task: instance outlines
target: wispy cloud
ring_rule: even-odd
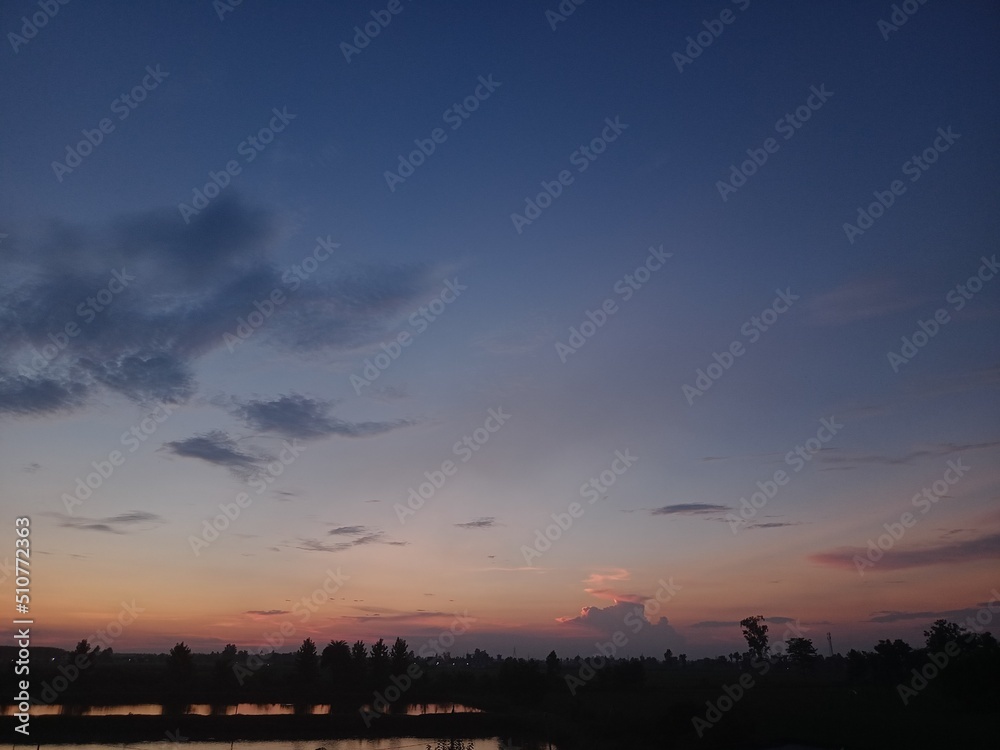
[[[136,510],[101,518],[91,518],[54,513],[50,515],[56,518],[59,525],[65,528],[88,531],[95,531],[116,534],[124,534],[147,530],[153,525],[165,523],[165,519],[158,515],[150,512]]]
[[[1000,533],[990,533],[976,538],[911,549],[902,549],[894,548],[885,552],[878,562],[865,568],[865,572],[874,572],[905,569],[933,565],[957,564],[976,561],[1000,558]],[[848,547],[814,554],[807,558],[813,562],[828,567],[853,570],[857,570],[856,557],[868,562],[867,549],[863,548]]]
[[[740,628],[740,621],[728,621],[708,620],[696,622],[689,626],[690,628],[704,629],[727,628]],[[765,622],[777,624],[786,624],[794,621],[794,618],[782,616],[765,617]]]
[[[903,465],[912,463],[916,459],[948,456],[969,451],[1000,447],[1000,440],[992,440],[973,443],[955,443],[951,442],[934,444],[928,446],[915,448],[896,456],[875,453],[846,455],[831,451],[821,451],[818,455],[819,460],[825,464],[837,466],[855,467],[863,465]]]
[[[328,536],[342,537],[354,537],[343,541],[324,541],[319,539],[302,537],[298,539],[291,545],[301,550],[317,552],[342,552],[357,547],[375,544],[380,544],[392,546],[405,546],[410,542],[393,540],[383,531],[362,525],[336,527],[328,532]]]
[[[348,535],[353,536],[364,535],[370,532],[367,526],[354,525],[352,526],[339,526],[334,528],[327,532],[328,535]]]
[[[480,517],[471,521],[453,524],[457,527],[468,529],[476,529],[493,528],[499,525],[494,517]]]
[[[650,515],[690,515],[699,516],[708,515],[713,516],[731,511],[731,507],[723,505],[700,503],[683,503],[662,506],[649,510]]]
[[[282,282],[282,270],[273,257],[284,229],[279,215],[244,203],[235,192],[227,191],[188,224],[178,221],[174,206],[133,214],[89,228],[52,221],[24,229],[4,250],[4,273],[0,281],[0,349],[5,355],[0,368],[0,415],[34,417],[75,410],[97,402],[109,391],[139,403],[188,401],[198,389],[195,367],[203,356],[226,346],[224,334],[233,335],[236,320],[254,310],[254,303],[277,290],[287,292],[285,301],[243,346],[269,346],[298,356],[370,346],[392,330],[419,302],[432,296],[440,284],[441,270],[419,265],[353,264],[345,260],[331,261],[293,292]],[[80,331],[51,362],[36,353],[51,344],[48,335],[74,322]],[[108,286],[115,273],[128,282],[115,281],[113,302],[81,316],[78,306]],[[381,426],[342,424],[334,420],[318,426],[328,433],[361,436],[377,432]],[[282,414],[272,417],[294,431],[295,421],[281,422]],[[273,416],[258,409],[261,420]]]
[[[923,620],[932,621],[936,619],[948,619],[954,621],[961,621],[975,616],[979,608],[987,605],[983,602],[980,606],[956,610],[903,611],[893,610],[886,610],[873,612],[867,622],[884,623],[912,620]]]
[[[214,465],[225,467],[241,478],[253,473],[269,458],[265,454],[251,452],[238,446],[236,440],[223,430],[213,430],[190,438],[165,443],[163,447],[170,452],[178,456],[198,459]]]
[[[897,279],[890,277],[871,277],[851,280],[828,292],[816,295],[807,304],[812,322],[823,325],[842,325],[883,316],[913,308],[924,301],[922,297],[904,291]]]
[[[285,437],[306,440],[335,436],[356,438],[377,436],[415,423],[408,420],[398,420],[390,422],[350,422],[334,417],[331,413],[336,402],[293,394],[280,396],[272,400],[251,400],[245,401],[233,400],[233,410],[251,429],[263,432],[272,432]]]

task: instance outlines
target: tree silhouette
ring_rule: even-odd
[[[342,640],[331,641],[323,650],[320,662],[320,668],[330,673],[332,682],[339,687],[350,683],[353,671],[353,665],[350,647],[346,641]]]
[[[360,683],[365,679],[367,668],[367,649],[365,644],[362,640],[358,640],[352,645],[351,650],[352,668],[354,679]]]
[[[546,656],[546,662],[547,674],[552,675],[558,674],[560,665],[560,661],[555,651],[553,650]]]
[[[316,646],[311,638],[306,638],[296,652],[295,657],[296,673],[300,679],[307,682],[312,680],[316,677],[318,659]]]
[[[811,664],[816,660],[818,656],[817,651],[810,639],[799,637],[789,638],[786,648],[788,656],[794,664],[803,666]]]
[[[189,669],[191,665],[191,650],[183,641],[178,643],[169,651],[168,662],[172,669]]]
[[[764,620],[762,615],[747,617],[740,621],[744,638],[745,638],[750,652],[759,658],[763,658],[767,653],[769,649],[767,636],[768,628],[767,624],[762,624]]]
[[[933,653],[941,652],[949,642],[954,641],[957,643],[966,636],[966,629],[956,623],[949,622],[943,619],[939,619],[934,622],[929,630],[925,630],[923,634],[926,638],[926,648]]]
[[[403,674],[407,669],[409,665],[409,656],[407,643],[404,639],[397,637],[390,651],[389,656],[392,672],[397,675]]]
[[[232,683],[235,676],[233,672],[233,666],[236,661],[238,653],[237,648],[235,644],[227,644],[224,648],[214,664],[213,676],[217,687],[224,687]]]
[[[193,669],[191,649],[182,641],[176,644],[169,652],[167,663],[169,675],[176,682],[187,681],[192,675]]]
[[[383,681],[388,677],[389,657],[389,649],[381,637],[371,646],[369,657],[369,662],[372,676],[377,681]]]
[[[901,680],[905,675],[914,656],[914,651],[910,645],[900,639],[892,641],[883,638],[874,647],[874,652],[878,660],[875,666],[880,673],[894,679]],[[855,673],[863,673],[864,656],[852,650],[848,656],[852,659]],[[850,657],[852,653],[857,654],[857,656]]]

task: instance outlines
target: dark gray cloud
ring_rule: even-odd
[[[49,514],[57,519],[60,526],[66,528],[89,531],[96,531],[115,534],[125,534],[149,529],[148,524],[160,524],[166,521],[159,515],[143,511],[130,511],[116,515],[102,518],[91,518],[61,514]]]
[[[331,412],[336,402],[310,398],[300,395],[282,395],[270,401],[260,400],[241,401],[233,399],[233,408],[237,415],[252,429],[263,432],[273,432],[285,437],[306,440],[334,436],[358,438],[376,436],[414,423],[406,420],[399,420],[391,422],[350,422],[334,417]]]
[[[651,515],[714,515],[731,511],[733,509],[725,505],[698,503],[684,503],[663,506],[649,510]]]
[[[979,537],[912,549],[901,549],[893,548],[885,552],[878,561],[864,567],[865,572],[874,572],[906,569],[931,565],[954,564],[1000,558],[1000,533],[993,533]],[[829,567],[854,570],[858,567],[856,558],[869,562],[867,548],[843,548],[836,550],[814,554],[807,557],[810,561]]]
[[[867,622],[885,623],[918,619],[930,621],[938,619],[947,619],[953,621],[963,621],[970,617],[975,617],[979,608],[967,608],[957,610],[905,611],[887,610],[873,612]],[[981,606],[987,606],[984,602]]]
[[[662,654],[666,648],[676,649],[684,644],[684,640],[669,623],[667,617],[659,617],[656,622],[650,621],[645,615],[643,604],[625,601],[619,601],[605,608],[593,606],[583,607],[579,616],[556,618],[565,628],[603,636],[607,636],[617,631],[621,631],[626,635],[629,652],[634,653]]]
[[[335,348],[355,348],[372,345],[437,289],[441,274],[420,266],[353,264],[331,257],[314,275],[294,288],[272,256],[281,235],[280,220],[271,212],[245,204],[234,192],[214,201],[187,225],[179,221],[173,207],[131,215],[102,226],[86,228],[53,221],[19,231],[5,242],[0,271],[0,415],[36,417],[80,409],[110,391],[139,403],[187,401],[198,389],[195,368],[200,357],[223,347],[271,345],[306,356]],[[237,332],[237,320],[256,312],[254,304],[277,291],[283,292],[285,300],[248,340],[223,338]],[[331,418],[322,427],[330,434],[360,436],[390,429],[381,423],[350,424]]]
[[[165,443],[163,447],[178,456],[198,459],[211,464],[227,468],[242,479],[255,472],[269,457],[239,447],[236,440],[223,430],[213,430],[190,438]]]
[[[707,621],[700,621],[692,624],[688,627],[701,629],[724,628],[737,628],[741,627],[739,621],[722,621],[711,620]],[[793,618],[783,616],[765,617],[765,623],[784,624],[794,622]]]
[[[343,537],[354,537],[345,541],[329,542],[312,538],[299,538],[292,546],[306,551],[327,552],[342,552],[356,547],[374,544],[380,544],[392,546],[406,546],[408,542],[392,540],[384,531],[361,525],[338,526],[328,532],[328,535]]]
[[[496,521],[495,517],[480,517],[471,521],[453,524],[458,528],[475,529],[492,528],[498,525]]]
[[[364,526],[355,525],[353,526],[339,526],[327,532],[328,535],[342,535],[357,536],[369,533],[369,528]]]
[[[290,614],[290,610],[273,609],[269,610],[249,610],[244,612],[243,614],[261,616],[273,616]]]
[[[0,414],[34,417],[65,411],[71,411],[84,403],[89,392],[89,384],[85,382],[76,382],[68,378],[39,377],[35,378],[20,376],[0,369]]]
[[[780,528],[800,525],[803,522],[789,521],[787,522],[748,522],[745,527],[749,529],[760,528]]]
[[[851,468],[863,465],[902,465],[911,463],[915,459],[934,457],[944,457],[962,452],[983,449],[1000,447],[1000,440],[994,440],[972,443],[955,443],[951,442],[935,444],[924,448],[915,449],[897,456],[889,456],[882,454],[867,454],[839,455],[832,451],[822,451],[817,455],[823,463],[837,466],[841,465]]]

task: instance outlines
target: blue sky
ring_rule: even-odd
[[[485,6],[401,1],[392,15],[382,3],[243,3],[220,17],[212,3],[63,5],[26,43],[11,38],[40,7],[17,2],[2,11],[4,94],[0,229],[0,404],[4,519],[29,514],[37,530],[36,604],[50,619],[52,643],[68,643],[133,597],[149,603],[118,649],[164,648],[181,631],[201,646],[252,641],[338,565],[352,582],[300,630],[318,637],[421,636],[439,631],[459,609],[477,616],[469,647],[581,650],[618,621],[623,604],[649,602],[664,578],[683,586],[631,648],[716,654],[739,641],[738,627],[712,626],[754,613],[791,618],[858,648],[891,634],[918,638],[928,612],[959,612],[989,598],[998,559],[996,281],[997,13],[988,3],[924,4],[894,32],[879,30],[893,8],[865,3],[584,3],[553,28],[544,1]],[[871,569],[857,570],[854,558],[959,458],[972,467]],[[745,526],[725,518],[780,469],[791,479]],[[400,522],[399,503],[449,459],[457,470],[416,513]],[[578,488],[611,466],[618,450],[638,457],[592,505]],[[204,550],[190,540],[243,491],[253,499]],[[540,557],[523,554],[572,501],[585,510]],[[558,347],[609,299],[616,309],[574,354],[559,358]],[[125,459],[80,505],[64,500],[115,449]],[[683,391],[735,341],[744,349],[700,397]],[[843,424],[797,472],[785,455],[817,434],[824,418]],[[908,362],[888,359],[941,308],[948,318]],[[566,169],[572,179],[529,225],[512,220]],[[357,389],[351,380],[403,333],[411,337],[371,384]],[[194,216],[178,208],[233,161],[228,183]],[[433,152],[400,183],[385,176],[439,129]],[[891,205],[860,235],[844,229],[899,180]],[[33,355],[70,322],[80,327],[52,362],[33,367]],[[372,16],[392,19],[349,61],[342,51]],[[97,128],[101,140],[70,173],[52,166]],[[268,299],[281,301],[242,344],[226,341]],[[655,251],[667,255],[627,299],[620,290]],[[120,437],[153,412],[154,419],[135,452]],[[722,32],[678,71],[678,54],[714,30]],[[77,306],[102,291],[109,304],[85,316]],[[468,435],[477,448],[466,461],[454,446]],[[958,310],[957,287],[980,274]],[[475,109],[459,121],[446,113],[457,104]],[[751,174],[721,189],[735,167]],[[512,416],[487,425],[490,408]],[[112,271],[135,276],[118,289]]]

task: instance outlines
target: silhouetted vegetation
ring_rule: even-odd
[[[406,704],[455,702],[484,710],[486,715],[454,715],[455,736],[482,736],[496,716],[560,747],[611,747],[667,739],[676,747],[730,747],[739,743],[788,741],[849,747],[952,746],[989,732],[1000,697],[1000,646],[991,634],[970,632],[959,624],[938,619],[924,632],[925,644],[915,647],[899,639],[878,641],[870,651],[852,650],[845,655],[821,656],[809,638],[797,637],[772,648],[764,618],[755,615],[740,622],[748,650],[714,658],[690,659],[666,649],[661,659],[650,656],[627,658],[559,657],[553,649],[543,661],[491,655],[479,649],[463,655],[418,656],[398,637],[390,648],[382,638],[370,646],[333,639],[320,652],[309,637],[293,653],[250,653],[229,643],[219,652],[196,654],[182,641],[165,654],[114,654],[93,649],[86,641],[32,666],[36,686],[49,685],[79,658],[88,665],[56,694],[36,697],[68,705],[157,703],[175,707],[190,704],[282,703],[331,705],[329,716],[249,717],[287,720],[285,728],[315,726],[324,731],[368,732],[357,713],[393,685],[405,685],[390,702],[377,733],[414,731],[403,714]],[[718,704],[726,707],[699,739],[692,723]],[[181,716],[188,732],[223,726]],[[745,685],[737,699],[721,704],[718,699],[739,684]],[[262,722],[273,736],[281,736],[280,724]],[[6,691],[12,694],[11,669],[6,670]],[[951,726],[953,734],[941,733],[940,726]],[[3,650],[3,659],[13,659],[10,649]],[[413,684],[400,679],[410,672]]]

